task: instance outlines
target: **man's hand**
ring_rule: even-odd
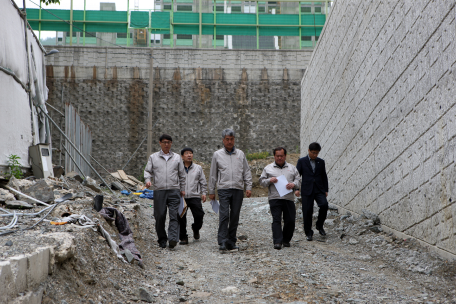
[[[300,191],[298,190],[295,191],[295,196],[298,197],[300,196]]]
[[[202,195],[202,199],[203,203],[206,202],[206,195]]]
[[[272,177],[271,179],[270,177],[270,182],[273,183],[277,183],[278,181],[276,177]]]
[[[181,198],[182,197],[186,196],[185,195],[185,191],[180,191]]]
[[[328,192],[325,192],[325,196],[328,197]]]
[[[286,185],[286,189],[290,190],[294,188],[295,186],[295,184],[293,183],[289,183]]]
[[[247,198],[250,198],[251,196],[251,192],[252,194],[251,190],[246,190],[246,194]]]
[[[209,194],[209,199],[212,200],[210,201],[215,200],[215,194]]]
[[[148,183],[147,181],[145,185],[147,189],[148,188],[151,186],[151,182],[149,180]]]

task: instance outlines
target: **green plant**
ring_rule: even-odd
[[[21,179],[23,174],[21,169],[19,161],[20,157],[16,155],[12,154],[8,156],[8,164],[10,168],[10,177],[14,176],[15,178],[20,179]]]
[[[248,161],[250,161],[256,159],[264,159],[268,157],[269,155],[269,153],[267,152],[258,152],[254,153],[250,153],[246,154],[246,157]]]
[[[300,147],[298,144],[296,147],[296,154],[299,154],[300,152]]]

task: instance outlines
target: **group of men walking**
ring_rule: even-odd
[[[178,212],[181,197],[185,198],[188,207],[192,212],[194,219],[192,226],[194,240],[199,238],[204,216],[202,205],[209,190],[209,199],[214,201],[216,188],[219,200],[219,226],[217,239],[220,251],[237,250],[237,231],[244,193],[250,198],[252,187],[252,177],[245,154],[235,147],[235,133],[231,128],[222,131],[223,148],[213,153],[208,186],[202,168],[193,162],[193,150],[185,147],[179,155],[171,151],[172,137],[164,133],[159,139],[161,150],[151,155],[144,171],[146,187],[150,187],[154,181],[154,209],[155,225],[159,246],[163,248],[174,248],[180,240],[181,245],[188,244],[186,212],[181,218]],[[259,179],[261,185],[268,188],[268,196],[272,218],[273,245],[275,249],[289,247],[295,228],[296,211],[294,203],[294,195],[299,196],[301,189],[304,230],[307,240],[311,241],[313,237],[312,220],[314,201],[319,205],[319,212],[316,228],[321,235],[326,235],[323,227],[328,208],[328,183],[324,160],[317,157],[322,147],[317,143],[311,143],[308,155],[299,159],[296,167],[286,162],[287,150],[283,147],[278,147],[273,150],[274,162],[265,167]],[[281,196],[276,186],[283,175],[286,179],[287,194]],[[168,235],[165,229],[167,209],[169,216]],[[282,228],[282,217],[284,222]]]

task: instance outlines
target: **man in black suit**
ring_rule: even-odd
[[[328,182],[324,160],[317,157],[322,148],[318,143],[314,142],[309,145],[308,155],[299,159],[296,167],[302,178],[301,190],[304,230],[308,241],[312,241],[313,234],[312,225],[312,220],[314,201],[314,199],[319,207],[318,218],[316,224],[316,228],[321,235],[325,236],[326,234],[323,228],[324,222],[326,218],[328,209],[328,203],[326,198],[328,195]]]

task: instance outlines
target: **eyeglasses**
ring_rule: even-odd
[[[173,143],[170,141],[161,141],[163,142],[159,142],[166,145],[171,144]]]

